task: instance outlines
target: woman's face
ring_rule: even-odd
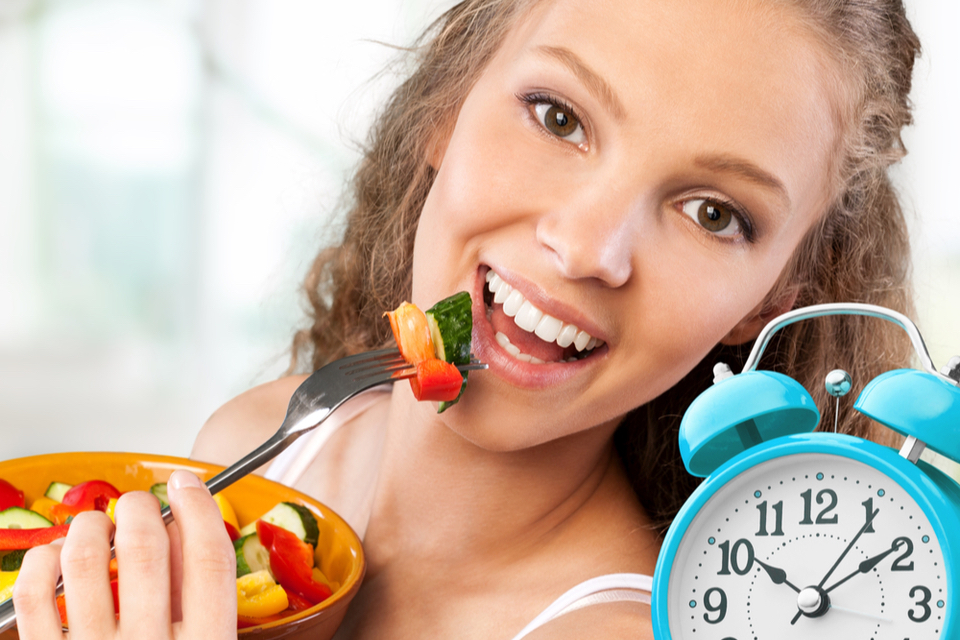
[[[450,137],[431,162],[439,169],[421,216],[415,245],[413,300],[424,307],[461,289],[474,297],[474,351],[490,368],[474,375],[460,405],[444,415],[451,427],[484,447],[501,450],[530,446],[615,420],[670,388],[719,342],[748,340],[766,321],[756,316],[795,248],[825,207],[836,136],[835,104],[821,50],[786,9],[749,1],[559,0],[540,4],[512,30],[465,100]],[[565,343],[579,332],[594,350],[581,352]],[[493,285],[510,287],[494,299],[487,280],[496,274]]]

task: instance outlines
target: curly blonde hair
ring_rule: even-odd
[[[514,22],[539,0],[464,0],[439,17],[409,51],[414,69],[392,95],[372,129],[361,162],[352,181],[343,241],[318,253],[303,285],[310,306],[311,325],[294,335],[291,371],[305,361],[314,369],[334,359],[387,343],[391,331],[380,315],[410,296],[414,237],[421,210],[436,173],[428,161],[431,149],[449,134],[464,99]],[[913,312],[909,278],[909,239],[902,209],[886,170],[905,154],[900,131],[911,122],[910,93],[913,64],[920,47],[899,0],[767,0],[795,7],[836,63],[843,81],[842,132],[835,178],[836,195],[819,221],[802,241],[778,284],[799,291],[795,306],[832,302],[859,302],[885,306],[909,315]],[[751,345],[719,346],[671,390],[627,415],[615,434],[615,444],[641,503],[663,531],[699,480],[686,474],[679,456],[677,435],[680,419],[688,404],[710,384],[712,364],[723,360],[739,371]],[[836,315],[795,324],[778,333],[763,357],[762,367],[785,372],[810,390],[822,411],[833,409],[823,383],[826,372],[840,367],[852,374],[855,391],[881,372],[909,363],[912,347],[897,327],[876,319]],[[893,444],[892,433],[878,428],[844,402],[840,415],[841,431]]]

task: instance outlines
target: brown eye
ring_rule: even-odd
[[[576,116],[569,110],[548,102],[540,102],[534,105],[534,109],[540,122],[549,133],[579,146],[585,143],[586,137],[582,125]]]
[[[697,199],[683,202],[682,211],[708,232],[720,236],[737,236],[743,233],[738,215],[732,207],[713,200]]]
[[[721,205],[707,201],[703,201],[698,208],[698,220],[703,227],[710,231],[716,232],[721,231],[727,227],[733,219],[733,216],[729,209]]]

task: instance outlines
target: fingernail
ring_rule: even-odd
[[[201,487],[205,487],[196,475],[184,470],[176,470],[170,477],[168,481],[168,487],[178,490],[183,488],[192,487],[196,488]]]

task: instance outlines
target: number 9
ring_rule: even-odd
[[[716,624],[722,621],[726,615],[727,603],[727,598],[725,593],[721,588],[714,587],[706,591],[704,595],[704,607],[711,613],[715,612],[718,614],[716,619],[711,619],[706,612],[703,616],[704,620],[710,624]],[[715,592],[719,594],[719,604],[713,605],[711,601],[711,595]]]

